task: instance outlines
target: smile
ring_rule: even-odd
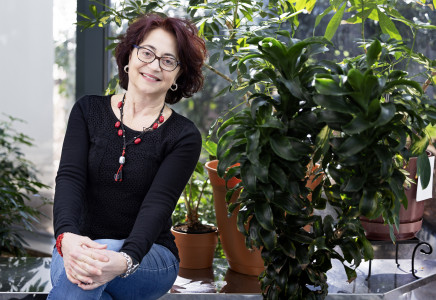
[[[160,81],[160,79],[156,77],[149,74],[141,73],[142,76],[148,79],[150,79],[156,81]]]

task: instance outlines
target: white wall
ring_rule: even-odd
[[[27,158],[35,163],[39,172],[39,179],[45,183],[53,186],[54,173],[53,168],[53,67],[54,54],[53,35],[53,0],[0,0],[0,113],[5,113],[25,120],[27,124],[18,124],[17,128],[34,139],[35,147],[23,149]],[[51,222],[49,219],[46,226],[50,226]],[[51,191],[44,194],[50,195]]]

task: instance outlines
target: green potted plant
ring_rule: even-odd
[[[363,258],[372,259],[372,248],[359,221],[360,214],[370,217],[382,216],[387,223],[398,226],[398,212],[401,204],[407,206],[403,185],[406,179],[402,167],[411,155],[418,155],[425,163],[428,138],[425,134],[425,128],[433,119],[436,108],[434,102],[422,95],[422,89],[418,83],[406,78],[407,73],[391,70],[375,75],[375,69],[385,67],[384,56],[391,56],[388,40],[384,45],[388,50],[383,53],[381,44],[377,39],[369,46],[366,53],[344,64],[329,62],[317,63],[309,59],[313,53],[317,53],[327,41],[315,38],[298,41],[290,39],[287,45],[273,38],[255,38],[248,42],[258,46],[258,51],[247,55],[242,61],[254,58],[266,62],[268,67],[254,74],[249,84],[263,83],[264,89],[252,95],[251,106],[237,113],[222,124],[218,131],[220,138],[217,151],[219,161],[218,174],[222,177],[240,176],[241,181],[231,192],[243,187],[238,200],[229,206],[229,212],[238,207],[238,229],[245,234],[247,246],[263,247],[262,254],[266,267],[260,278],[264,295],[270,299],[292,298],[303,299],[327,295],[326,271],[331,268],[330,260],[334,258],[342,261],[350,282],[356,277],[355,269]],[[307,201],[310,190],[306,187],[308,166],[318,160],[328,176],[323,185],[329,202],[339,213],[336,221],[329,215],[324,218],[312,214],[314,208],[323,209],[327,201],[320,196],[321,185],[313,190],[312,201]],[[303,227],[310,224],[313,228],[312,232],[303,231]],[[335,250],[336,245],[340,247],[342,255]],[[345,262],[354,265],[352,270]]]
[[[43,215],[38,209],[40,207],[33,207],[28,204],[32,196],[40,197],[39,194],[40,190],[49,188],[39,181],[36,176],[36,171],[34,165],[24,157],[22,150],[22,146],[32,146],[32,142],[31,138],[17,131],[13,126],[14,122],[22,120],[9,116],[7,120],[0,120],[0,229],[0,254],[7,254],[17,256],[26,256],[25,246],[27,244],[23,238],[21,232],[23,230],[33,231],[35,222],[36,224]],[[42,206],[50,203],[48,199],[42,197]],[[23,224],[23,228],[17,227]]]
[[[414,181],[417,171],[423,187],[428,185],[431,171],[426,151],[430,138],[426,132],[427,125],[436,123],[436,112],[435,101],[430,99],[424,94],[420,83],[410,78],[408,73],[396,68],[398,58],[411,55],[425,63],[426,59],[415,54],[400,42],[385,35],[380,39],[364,45],[366,53],[336,65],[330,74],[317,75],[315,86],[318,93],[313,100],[322,107],[318,120],[327,124],[328,132],[324,137],[323,165],[328,167],[327,171],[333,181],[325,185],[329,202],[339,206],[343,202],[347,203],[350,214],[361,214],[366,217],[363,221],[368,237],[376,239],[389,238],[389,231],[392,240],[410,238],[419,230],[423,211],[422,203],[416,203],[416,186],[407,199],[404,187],[407,177],[404,166],[408,164],[408,172],[412,174],[410,181]],[[400,223],[399,214],[401,206],[403,206],[404,224]],[[370,219],[379,218],[376,225],[372,224]],[[390,229],[384,229],[383,223],[389,224]],[[412,215],[407,216],[406,211]]]
[[[179,205],[183,205],[185,209],[185,219],[183,223],[179,223],[174,225],[171,230],[174,236],[177,247],[179,251],[180,260],[180,267],[190,269],[200,269],[212,267],[213,258],[218,241],[217,228],[212,225],[202,223],[200,216],[200,209],[208,203],[212,203],[212,195],[209,184],[209,180],[205,171],[202,163],[198,162],[195,169],[180,198]]]
[[[343,218],[335,221],[331,215],[324,218],[313,214],[314,209],[325,209],[326,199],[321,197],[321,184],[312,191],[307,186],[308,176],[312,169],[311,165],[320,158],[316,153],[317,145],[321,145],[319,139],[326,130],[325,123],[317,121],[318,104],[313,101],[313,95],[317,93],[312,79],[315,74],[329,74],[329,69],[315,62],[313,55],[323,51],[329,42],[323,38],[310,38],[299,42],[289,36],[286,44],[272,38],[253,38],[247,42],[258,47],[257,51],[248,54],[241,62],[251,59],[256,59],[255,64],[265,63],[252,77],[250,85],[261,85],[260,92],[251,95],[251,106],[237,113],[222,124],[217,132],[220,137],[217,150],[218,163],[218,174],[222,177],[227,173],[227,177],[238,176],[242,180],[232,191],[244,187],[237,201],[228,207],[231,212],[238,206],[238,228],[246,237],[247,246],[253,245],[262,249],[262,256],[266,269],[259,277],[265,297],[269,299],[303,299],[327,295],[327,282],[326,271],[331,268],[331,259],[336,258],[343,262],[345,270],[351,281],[355,276],[354,270],[345,263],[354,261],[355,266],[359,265],[362,255],[366,258],[371,258],[372,250],[357,219]],[[309,224],[314,229],[309,233],[303,228]],[[342,255],[333,248],[341,246]],[[240,165],[228,169],[236,163]]]

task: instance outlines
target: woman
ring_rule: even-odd
[[[123,94],[107,96],[85,96],[74,105],[69,120],[56,181],[54,208],[54,225],[56,241],[51,268],[52,289],[47,299],[157,299],[169,290],[177,277],[179,265],[178,253],[170,230],[172,213],[183,189],[194,169],[201,150],[201,136],[193,123],[175,112],[166,105],[178,102],[182,97],[189,97],[200,89],[203,83],[201,69],[206,53],[204,41],[198,37],[196,28],[190,22],[175,18],[165,18],[153,14],[144,16],[131,24],[115,50],[121,86],[127,91]]]

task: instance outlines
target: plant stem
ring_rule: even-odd
[[[231,78],[224,74],[219,71],[211,66],[205,63],[204,66],[216,74],[223,78],[229,82],[233,82],[233,80]]]
[[[365,45],[365,40],[364,25],[366,18],[364,16],[364,0],[361,0],[362,8],[362,14],[361,31],[362,37],[364,45]],[[366,53],[366,49],[365,47],[365,51]]]
[[[424,94],[431,83],[432,81],[432,79],[427,79],[424,84],[422,88],[423,88]],[[431,76],[436,76],[436,71],[433,71],[431,74]]]

